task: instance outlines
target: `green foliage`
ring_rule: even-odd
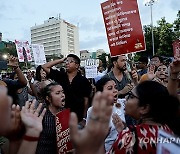
[[[172,24],[167,22],[165,18],[166,17],[161,18],[158,22],[157,20],[157,26],[155,26],[153,27],[154,41],[154,45],[155,53],[156,55],[165,56],[173,56],[173,47],[172,45],[173,41],[179,38],[180,38],[180,11],[178,11],[177,18]],[[152,32],[151,25],[146,25],[143,27],[146,43],[146,51],[144,52],[138,53],[137,52],[136,57],[143,56],[152,56]]]
[[[17,56],[16,48],[14,47],[10,48],[8,48],[0,49],[0,53],[3,54],[7,54],[15,56]]]
[[[162,19],[158,21],[158,27],[157,27],[159,34],[159,46],[157,50],[157,54],[159,55],[168,56],[173,56],[173,49],[172,44],[175,37],[175,34],[173,30],[173,24],[167,23],[165,19],[166,18],[160,18]]]
[[[180,10],[179,10],[177,15],[177,19],[174,21],[173,26],[175,35],[175,39],[176,39],[180,38]]]

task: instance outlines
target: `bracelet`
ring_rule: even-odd
[[[27,141],[34,142],[34,141],[38,141],[39,139],[39,137],[35,137],[24,135],[23,139]]]

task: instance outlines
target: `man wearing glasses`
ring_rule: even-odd
[[[83,118],[86,118],[86,115],[88,107],[88,99],[90,95],[91,91],[91,86],[89,81],[88,80],[88,79],[81,75],[81,74],[78,70],[80,65],[80,61],[79,57],[73,54],[70,54],[66,57],[68,58],[64,58],[52,61],[45,64],[42,67],[46,72],[49,76],[49,77],[60,84],[63,88],[65,95],[66,98],[65,103],[66,101],[65,107],[71,109],[71,112],[75,112],[77,114],[79,123],[80,122],[83,121]],[[52,69],[52,67],[58,64],[62,64],[60,63],[65,63],[65,65],[66,71],[58,70],[56,70]]]

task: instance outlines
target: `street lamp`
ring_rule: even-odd
[[[146,6],[150,6],[151,14],[151,25],[152,39],[152,44],[153,52],[153,56],[155,54],[154,47],[154,39],[153,26],[153,18],[152,7],[154,3],[158,1],[159,0],[144,0],[145,7]]]

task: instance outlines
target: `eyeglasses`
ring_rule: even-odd
[[[127,100],[131,98],[131,99],[135,98],[139,99],[139,97],[133,94],[131,90],[130,92],[128,92],[126,99]]]
[[[73,60],[66,60],[65,63],[77,63]]]

